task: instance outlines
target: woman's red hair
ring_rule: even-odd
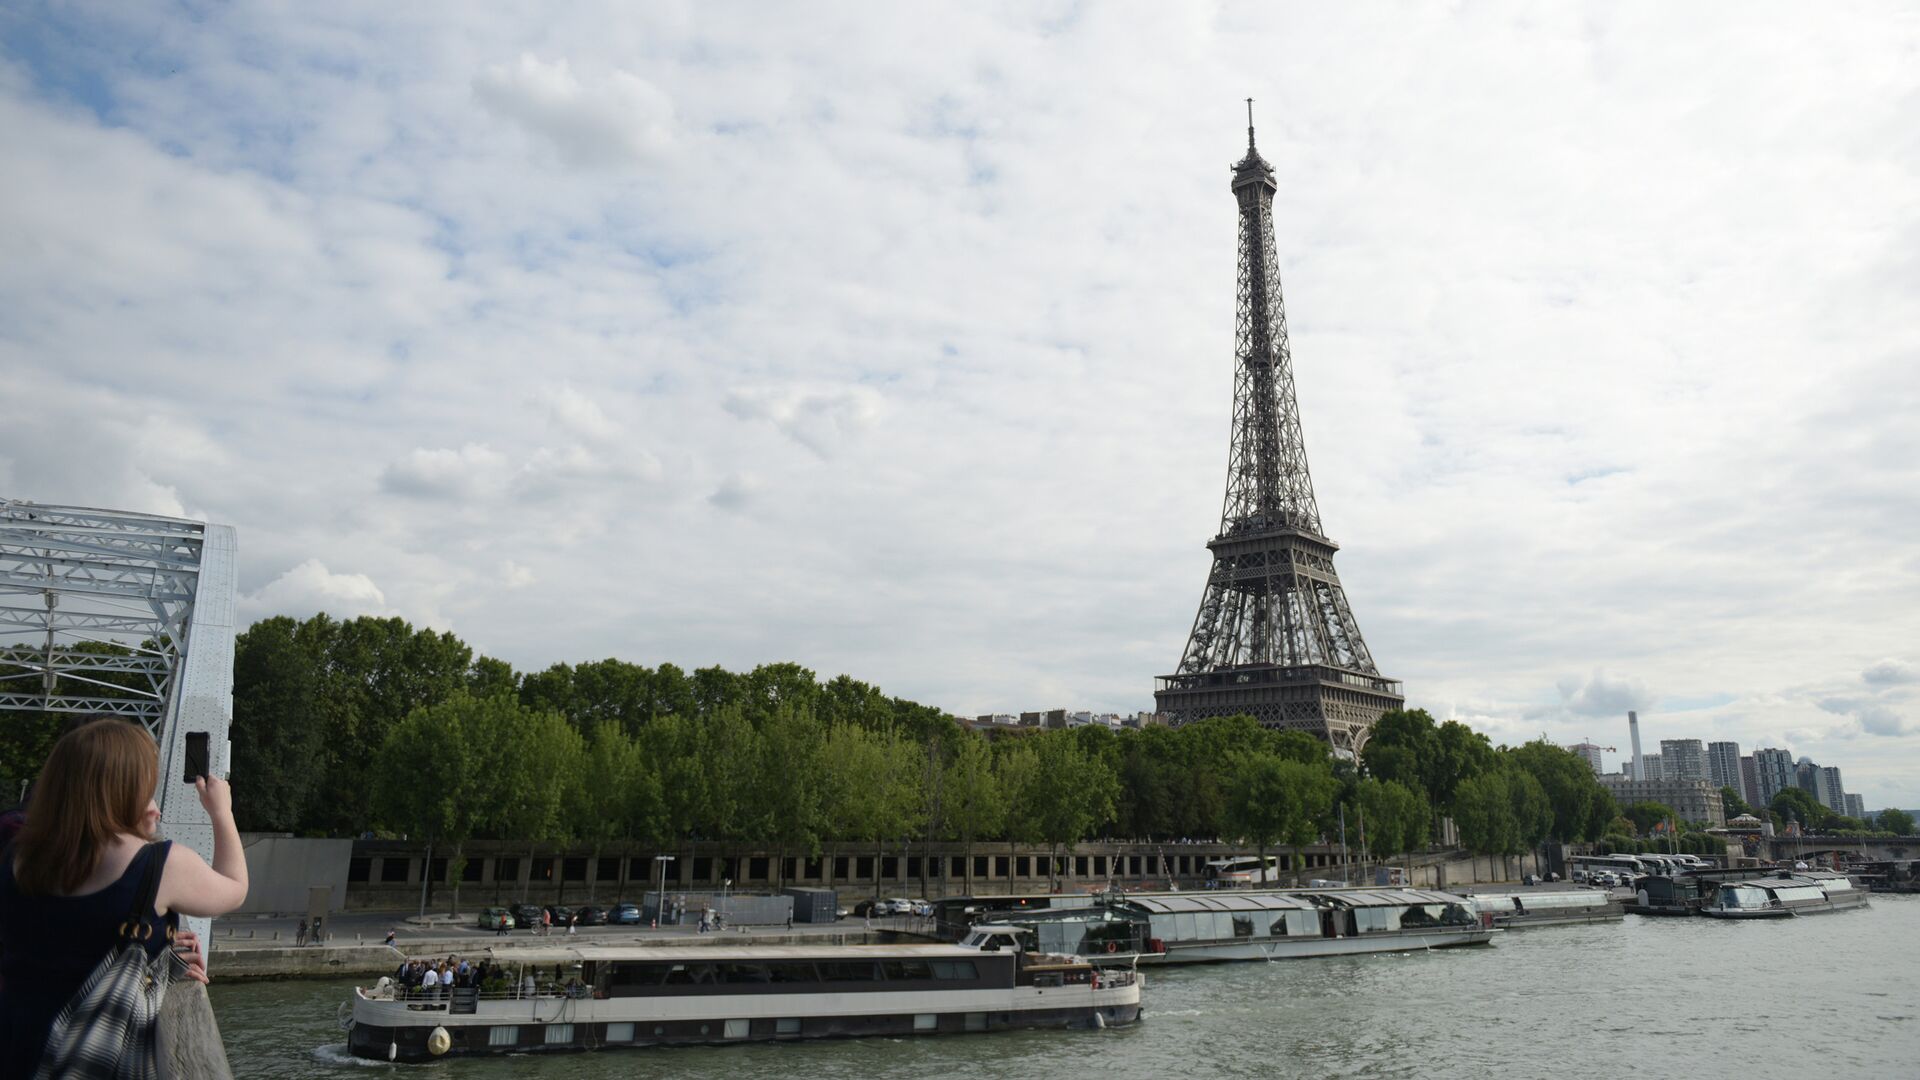
[[[26,810],[26,822],[15,839],[15,878],[23,894],[71,894],[92,874],[104,849],[120,834],[146,835],[145,814],[157,786],[158,756],[154,739],[138,724],[104,718],[73,729],[56,742],[34,786]]]

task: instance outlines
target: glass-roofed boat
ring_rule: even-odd
[[[1157,964],[1289,958],[1437,948],[1486,943],[1496,931],[1460,895],[1419,889],[1345,889],[1301,891],[1224,890],[1206,893],[1119,896],[1090,907],[990,915],[975,924],[963,943],[981,947],[990,937],[1009,936],[1024,950],[1082,957],[1103,965]]]

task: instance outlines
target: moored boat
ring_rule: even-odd
[[[816,946],[580,947],[493,951],[492,958],[506,976],[489,988],[458,987],[432,997],[409,995],[384,978],[372,988],[355,988],[347,1043],[353,1055],[380,1060],[421,1061],[450,1056],[875,1035],[900,1036],[1044,1027],[1106,1027],[1138,1020],[1142,979],[1135,971],[1101,971],[1082,959],[1029,952],[944,945]]]
[[[1594,889],[1571,889],[1504,893],[1474,893],[1467,898],[1478,913],[1490,917],[1494,926],[1503,929],[1515,929],[1621,920],[1626,910],[1610,892]]]
[[[1705,916],[1724,919],[1788,918],[1801,915],[1816,914],[1867,906],[1867,892],[1857,887],[1847,875],[1821,871],[1781,871],[1773,875],[1722,883],[1713,897],[1699,912]]]
[[[1486,943],[1497,931],[1458,895],[1425,890],[1401,888],[1291,891],[1222,890],[1199,893],[1118,896],[1091,907],[992,915],[974,925],[963,942],[981,946],[991,939],[1016,941],[1024,949],[1077,956],[1105,967],[1240,960],[1262,960],[1427,949]]]

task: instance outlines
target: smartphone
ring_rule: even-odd
[[[209,734],[205,732],[188,732],[185,738],[185,766],[184,781],[190,784],[200,777],[210,775],[211,770],[209,740]]]

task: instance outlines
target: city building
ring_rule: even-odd
[[[1590,742],[1582,742],[1568,747],[1568,749],[1586,761],[1597,776],[1604,771],[1603,756],[1603,747]]]
[[[1822,804],[1838,813],[1845,814],[1846,798],[1840,768],[1833,766],[1816,766],[1820,776],[1818,797],[1821,797]]]
[[[1708,779],[1720,786],[1733,788],[1745,798],[1741,771],[1741,757],[1739,743],[1722,741],[1710,743],[1707,747],[1707,761]]]
[[[1739,760],[1739,773],[1741,781],[1737,788],[1741,793],[1743,798],[1750,806],[1759,807],[1764,806],[1764,801],[1760,797],[1758,782],[1758,773],[1754,757],[1750,755],[1742,755]]]
[[[1700,822],[1713,827],[1725,826],[1726,821],[1723,801],[1719,788],[1706,779],[1678,780],[1631,780],[1616,774],[1603,774],[1598,778],[1622,808],[1641,802],[1654,802],[1663,804],[1670,808],[1684,821]]]
[[[1629,721],[1631,756],[1628,767],[1622,771],[1635,780],[1643,780],[1648,778],[1645,772],[1638,721],[1636,712],[1629,710],[1628,717]]]
[[[1845,815],[1856,819],[1865,820],[1866,812],[1863,795],[1849,793],[1845,797],[1846,808]]]
[[[1796,786],[1796,775],[1795,766],[1789,751],[1776,748],[1759,748],[1753,754],[1756,770],[1758,799],[1754,805],[1763,807],[1769,805],[1780,792]]]
[[[1666,779],[1709,780],[1705,750],[1701,740],[1695,739],[1661,740],[1661,755],[1663,775]]]
[[[1655,781],[1665,779],[1663,754],[1649,754],[1642,757],[1639,773],[1637,778],[1646,781]]]

